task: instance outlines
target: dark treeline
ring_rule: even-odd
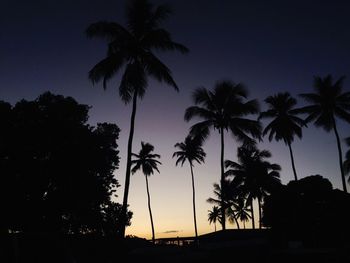
[[[73,98],[44,93],[33,101],[22,100],[13,106],[5,102],[0,102],[0,117],[1,121],[0,138],[0,201],[2,210],[0,220],[0,232],[46,232],[69,233],[98,233],[106,235],[116,233],[121,205],[111,200],[119,184],[112,173],[119,167],[118,146],[116,142],[118,138],[120,129],[115,124],[101,123],[94,127],[87,124],[89,106],[76,103]],[[128,216],[129,221],[133,213],[129,212]]]

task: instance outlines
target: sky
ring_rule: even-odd
[[[194,235],[191,179],[188,165],[176,167],[172,155],[175,150],[174,144],[183,141],[190,126],[196,122],[186,123],[183,119],[185,109],[193,104],[190,96],[196,87],[203,86],[211,90],[216,82],[223,79],[245,84],[250,93],[249,98],[260,100],[262,110],[267,109],[263,102],[267,96],[286,91],[298,98],[298,106],[304,105],[298,94],[312,91],[313,76],[325,76],[330,73],[336,78],[350,75],[350,3],[346,1],[231,1],[157,0],[152,3],[169,3],[174,13],[164,25],[172,34],[174,40],[185,45],[191,50],[187,56],[175,53],[156,53],[170,68],[181,92],[176,92],[169,86],[150,80],[146,96],[138,103],[133,151],[138,153],[141,141],[150,142],[161,156],[160,174],[154,174],[149,180],[152,208],[156,237],[190,236]],[[107,122],[116,123],[121,129],[119,144],[121,163],[115,175],[122,186],[117,190],[116,202],[122,202],[126,157],[126,145],[129,131],[131,108],[120,100],[117,89],[119,76],[110,81],[105,92],[100,85],[93,85],[88,79],[88,71],[106,55],[106,43],[102,40],[88,39],[84,32],[89,24],[99,21],[114,21],[124,24],[125,20],[124,13],[126,0],[70,0],[1,0],[0,19],[0,99],[14,104],[22,98],[33,100],[45,91],[74,97],[79,103],[91,105],[89,123]],[[303,141],[297,140],[292,144],[299,178],[315,174],[319,174],[329,179],[335,188],[341,188],[341,183],[335,135],[310,125],[303,132]],[[194,166],[196,190],[197,220],[199,235],[215,230],[214,226],[208,224],[207,215],[212,206],[205,201],[212,196],[212,184],[220,180],[220,161],[219,135],[213,131],[204,146],[207,156],[205,164]],[[151,230],[147,204],[146,186],[144,176],[138,172],[131,179],[129,198],[130,209],[134,212],[131,226],[127,228],[127,234],[150,238]],[[268,142],[267,138],[258,147],[272,151],[271,161],[282,165],[281,180],[285,185],[293,178],[288,148],[281,142]],[[225,159],[236,160],[236,149],[239,145],[230,135],[226,134]],[[338,121],[340,138],[350,137],[350,125]],[[350,79],[345,79],[344,90],[350,91]],[[348,149],[343,141],[343,152]]]

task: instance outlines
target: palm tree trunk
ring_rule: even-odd
[[[214,229],[216,233],[216,221],[214,224]]]
[[[252,224],[252,228],[255,229],[255,219],[254,214],[253,203],[253,199],[251,199],[251,210]]]
[[[339,159],[340,169],[341,173],[341,177],[342,181],[343,191],[347,193],[347,190],[345,176],[343,167],[342,152],[340,140],[336,125],[335,119],[334,116],[332,116],[333,124],[334,131],[336,136],[338,149]]]
[[[261,229],[261,224],[262,216],[261,203],[261,199],[262,198],[258,197],[258,203],[259,217],[259,229]]]
[[[240,226],[236,216],[234,216],[234,219],[237,226],[237,229],[240,229]]]
[[[128,198],[130,181],[131,161],[132,146],[134,131],[135,118],[136,114],[137,98],[138,94],[136,89],[133,95],[133,101],[131,118],[129,136],[128,140],[127,153],[127,159],[126,170],[125,181],[124,192],[122,209],[121,211],[120,230],[119,234],[121,238],[124,238],[127,218],[127,214]]]
[[[148,178],[145,174],[146,182],[147,193],[148,201],[148,206],[150,217],[151,222],[152,234],[152,242],[155,243],[155,238],[154,227],[152,214],[151,207],[149,189],[148,182]]]
[[[222,223],[221,221],[222,226],[222,230],[224,230],[226,229],[225,222],[226,224],[225,215],[225,203],[224,196],[225,196],[223,187],[224,185],[224,129],[222,128],[220,128],[221,140],[221,160],[220,158],[221,166],[221,203]]]
[[[190,162],[191,175],[192,179],[192,183],[193,199],[193,213],[194,219],[195,235],[196,241],[198,242],[197,224],[196,219],[196,215],[195,198],[195,190],[194,177],[192,163]]]
[[[297,175],[295,166],[293,154],[291,144],[292,143],[288,142],[289,149],[291,158],[292,165],[294,176],[295,181],[299,180],[297,179]]]

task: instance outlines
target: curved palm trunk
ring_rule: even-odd
[[[234,216],[234,219],[237,226],[237,229],[240,229],[240,226],[236,216]]]
[[[292,143],[288,142],[288,145],[290,153],[292,165],[294,176],[295,181],[299,180],[297,179],[297,175],[295,166],[293,154],[291,144]]]
[[[191,175],[192,179],[192,183],[193,199],[193,211],[194,221],[195,233],[195,237],[198,243],[197,223],[196,220],[196,215],[195,198],[195,188],[194,179],[193,168],[191,162],[190,163]]]
[[[339,156],[339,160],[341,175],[343,190],[343,191],[347,193],[347,190],[345,176],[343,167],[342,152],[340,140],[335,121],[334,117],[334,115],[332,119],[333,121],[333,126],[337,141],[338,151]]]
[[[136,113],[137,99],[137,90],[135,90],[133,97],[132,111],[131,118],[129,136],[128,140],[127,153],[127,161],[126,168],[125,183],[124,190],[123,203],[121,213],[121,219],[120,232],[119,233],[120,237],[124,238],[127,218],[127,212],[128,198],[130,181],[131,161],[132,146],[134,131],[134,126]]]
[[[226,230],[225,209],[224,190],[223,191],[224,179],[224,132],[223,128],[220,128],[221,140],[221,160],[220,158],[221,166],[221,182],[220,180],[221,186],[221,209],[222,223],[221,221],[222,226],[222,230]]]
[[[253,199],[251,199],[251,210],[252,224],[252,228],[255,229],[255,219],[254,214],[253,203]]]
[[[148,178],[145,174],[146,182],[147,193],[148,201],[148,206],[150,217],[152,232],[152,242],[155,243],[155,238],[154,227],[152,214],[151,207],[150,198],[149,189],[148,182]]]

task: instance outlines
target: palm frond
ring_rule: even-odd
[[[173,78],[170,70],[167,66],[158,59],[155,55],[150,52],[144,52],[142,57],[142,61],[144,65],[145,71],[156,79],[161,82],[164,82],[173,87],[177,91],[178,91],[178,87]]]

